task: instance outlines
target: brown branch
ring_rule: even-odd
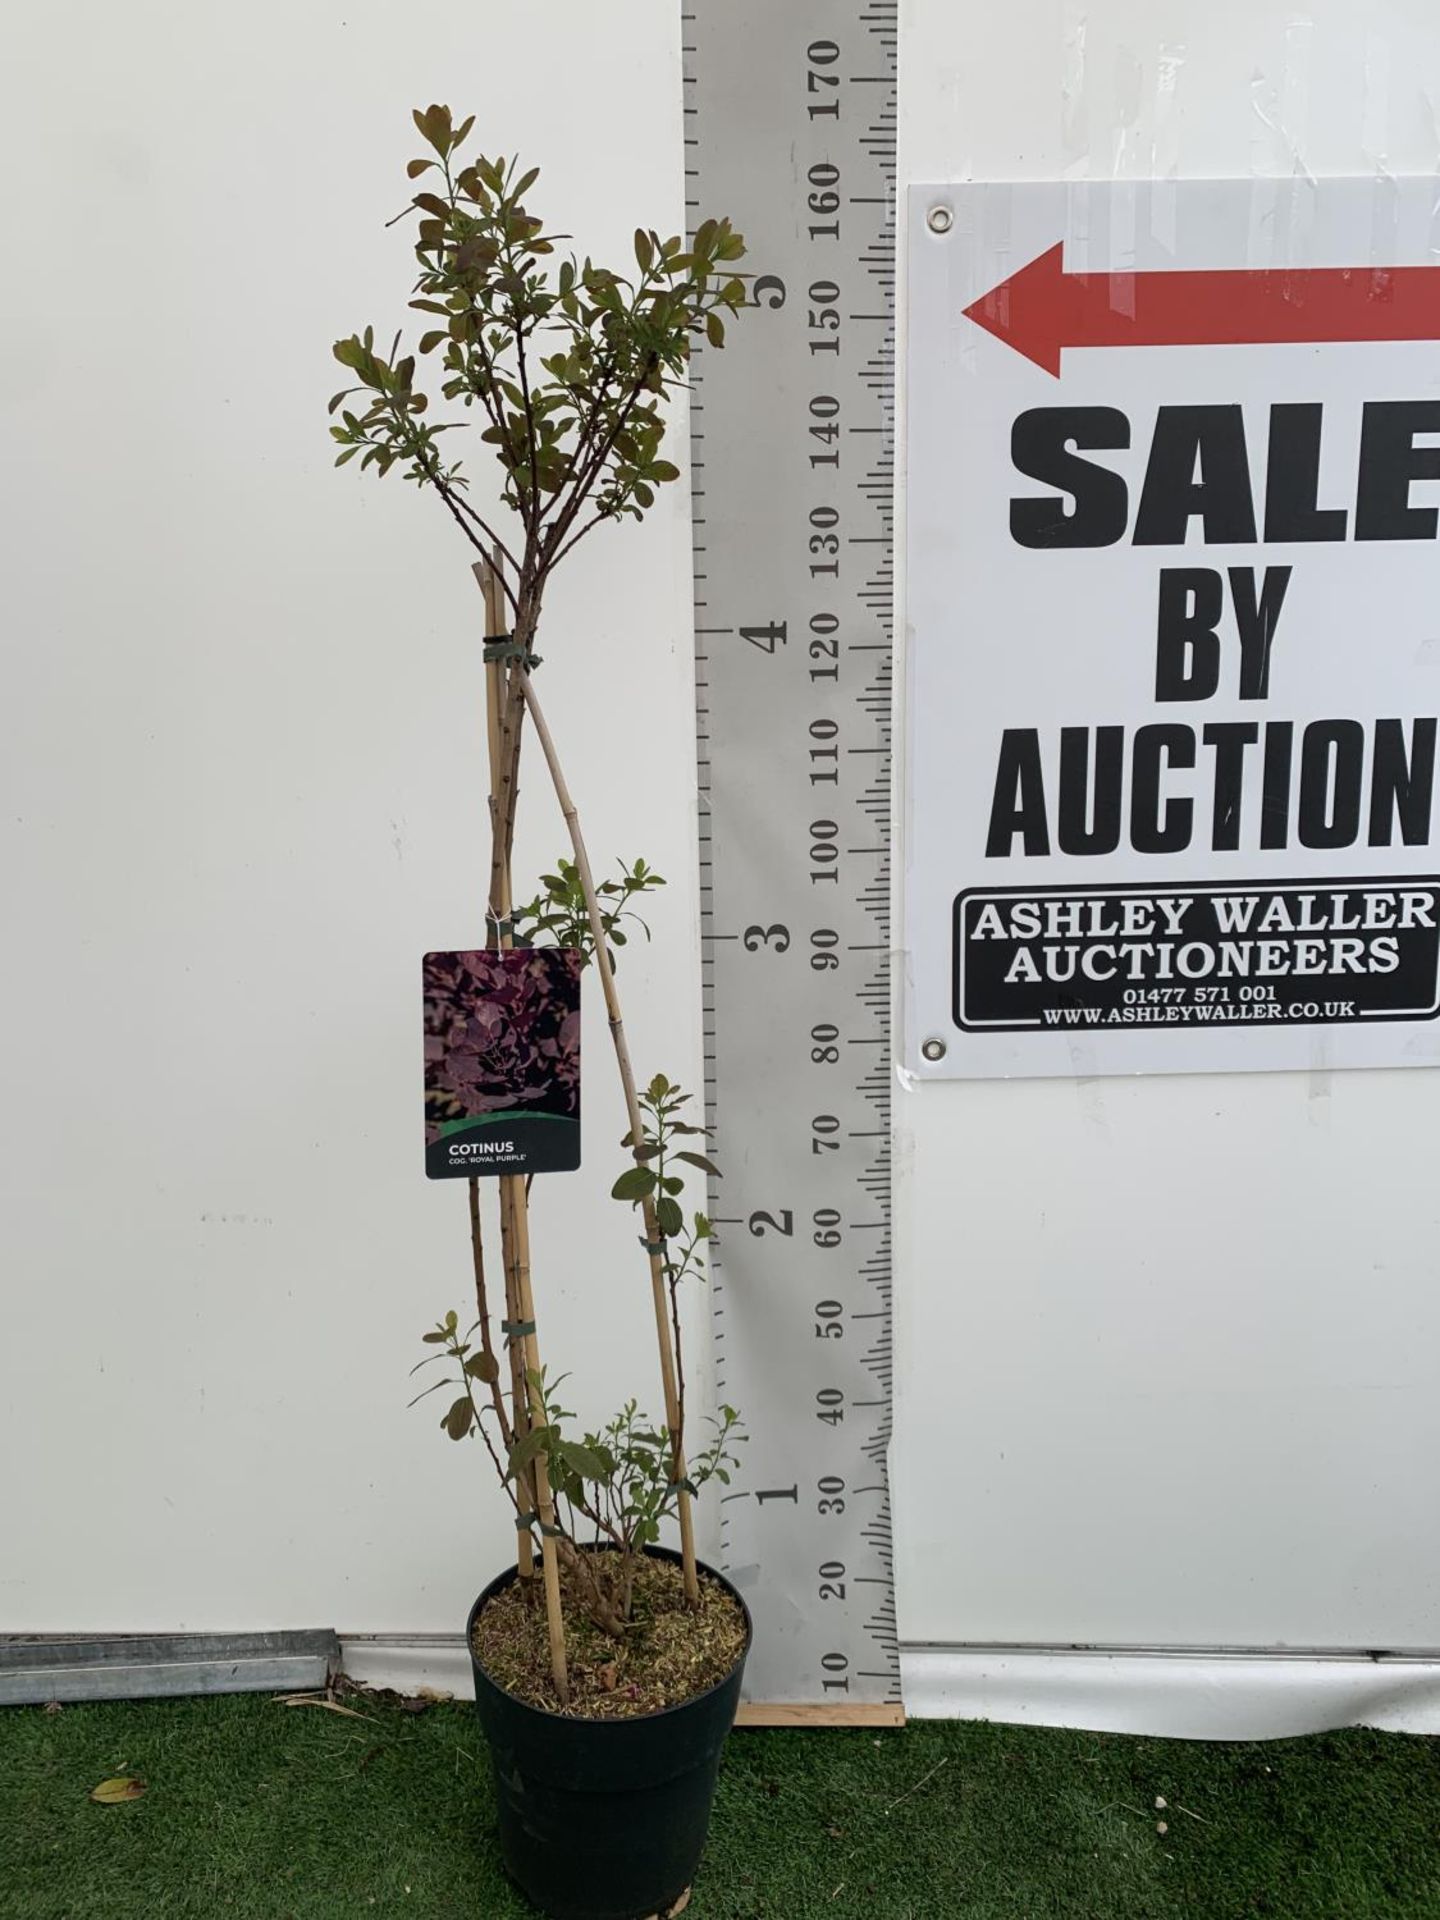
[[[619,505],[623,505],[623,499],[629,497],[628,491],[613,511],[606,512],[598,511],[553,553],[546,560],[547,571],[557,566],[591,530],[602,523],[618,518]],[[643,390],[643,386],[632,395],[631,406]]]
[[[550,527],[544,548],[543,563],[546,572],[555,564],[564,539],[601,472],[644,387],[645,379],[644,375],[634,385],[615,418],[606,437],[590,458],[585,474],[574,482],[569,502]]]
[[[517,1482],[509,1475],[496,1450],[483,1421],[483,1410],[475,1405],[473,1390],[469,1389],[467,1379],[467,1390],[475,1411],[475,1429],[482,1439],[502,1486],[518,1516],[521,1511]]]
[[[539,486],[535,420],[528,378],[522,321],[512,302],[512,328],[516,344],[517,364],[530,460],[531,491],[529,517],[522,511],[521,518],[529,537],[538,527]]]
[[[498,1360],[493,1349],[484,1261],[478,1178],[472,1175],[468,1182],[472,1253],[476,1284],[477,1308],[483,1353],[489,1363],[491,1376],[487,1382],[497,1416],[502,1442],[508,1455],[512,1442],[512,1430],[506,1413]]]
[[[566,487],[572,483],[585,459],[598,423],[600,404],[615,370],[608,359],[603,359],[597,368],[590,388],[591,398],[582,400],[580,388],[567,383],[566,390],[575,405],[577,430],[576,446],[567,458]],[[550,504],[550,510],[558,511],[565,496],[563,487]],[[571,323],[571,332],[579,338],[584,332]]]
[[[590,1594],[589,1611],[594,1622],[613,1637],[624,1638],[626,1631],[626,1618],[605,1595],[598,1569],[593,1563],[592,1556],[582,1553],[568,1536],[562,1533],[556,1537],[560,1557]]]
[[[617,512],[597,512],[555,551],[549,554],[545,562],[547,572],[557,566],[592,529],[608,520],[617,518]],[[617,429],[618,434],[640,394],[645,390],[643,381],[632,393]],[[568,531],[568,525],[573,524],[573,517],[561,531]],[[581,495],[575,506],[582,504],[585,496]],[[608,447],[601,457],[601,465],[608,452]],[[593,478],[586,488],[587,493],[594,483]]]
[[[509,549],[493,530],[484,518],[446,482],[439,482],[448,498],[453,498],[455,507],[472,521],[491,543],[491,551],[515,564]],[[516,599],[502,573],[498,577],[500,586],[513,608]]]
[[[644,385],[643,379],[635,386],[626,402],[619,422],[597,460],[590,460],[588,451],[597,428],[607,390],[616,370],[613,353],[607,353],[600,363],[593,386],[594,396],[586,411],[577,401],[577,418],[581,424],[575,449],[570,461],[571,493],[563,509],[557,496],[557,518],[552,524],[552,550],[556,539],[563,539],[603,465],[613,441]],[[643,269],[640,284],[635,288],[630,310],[632,318],[651,281],[652,269]],[[589,330],[568,321],[561,324],[575,336],[589,337]],[[560,556],[551,550],[543,562],[546,574]],[[588,471],[582,486],[576,477],[587,467]],[[567,386],[572,399],[576,398],[575,387]]]
[[[526,1380],[523,1340],[507,1334],[507,1351],[510,1372],[512,1444],[518,1443],[530,1431],[529,1398]],[[518,1324],[524,1317],[515,1287],[514,1254],[515,1224],[506,1184],[502,1179],[500,1197],[502,1252],[505,1280],[506,1320]],[[524,1497],[524,1511],[537,1512],[538,1502],[532,1463],[516,1471],[515,1480],[519,1491]],[[533,1578],[532,1538],[527,1530],[520,1543],[518,1571],[523,1581]],[[517,1512],[522,1510],[517,1498]]]
[[[430,480],[468,541],[488,562],[490,554],[482,540],[478,538],[465,519],[467,514],[501,553],[508,551],[491,531],[484,520],[467,503],[461,502],[436,469],[431,471]],[[505,592],[514,606],[514,597],[502,580]]]
[[[463,310],[467,319],[478,319],[477,336],[479,359],[493,386],[494,362],[484,350],[484,329],[489,314],[477,304],[474,292],[465,288],[467,304]],[[495,406],[492,394],[482,385],[477,386],[470,377],[468,366],[461,365],[467,386],[480,399],[492,426],[503,434],[502,418]],[[445,253],[443,239],[436,256],[437,262],[433,275],[441,280],[440,286],[423,286],[423,280],[418,284],[425,293],[447,293],[454,290],[444,284]],[[458,190],[451,177],[449,155],[444,155],[442,161],[452,217],[458,207]],[[514,559],[497,539],[486,531],[488,535],[514,567]],[[457,342],[461,347],[462,364],[464,359],[464,345]],[[499,584],[505,585],[502,577]]]
[[[586,534],[605,521],[616,518],[616,514],[598,512],[572,535],[552,558],[549,564],[553,566],[558,564],[560,560],[567,556]]]

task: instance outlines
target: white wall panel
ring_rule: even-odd
[[[477,1449],[444,1440],[433,1408],[405,1410],[420,1331],[471,1288],[464,1188],[431,1186],[421,1172],[419,955],[482,940],[485,845],[479,603],[466,548],[436,500],[333,466],[324,403],[343,380],[329,345],[358,324],[398,325],[414,267],[403,232],[383,225],[405,202],[404,163],[419,147],[409,109],[438,97],[478,114],[475,140],[544,163],[537,205],[599,255],[628,253],[633,225],[681,226],[679,22],[668,0],[627,0],[625,26],[582,0],[547,5],[442,3],[208,6],[84,3],[31,11],[5,65],[7,427],[1,447],[6,555],[0,821],[7,929],[0,983],[4,1331],[0,1341],[0,1631],[306,1625],[458,1630],[478,1584],[513,1551],[513,1529]],[[699,1082],[688,500],[677,485],[645,528],[592,534],[551,594],[542,673],[597,859],[642,853],[672,880],[623,970],[639,1066]],[[631,1390],[659,1403],[649,1291],[630,1220],[605,1197],[623,1123],[603,1019],[590,1020],[585,1120],[591,1168],[535,1217],[536,1279],[550,1364],[576,1368],[582,1413]],[[566,846],[537,758],[526,778],[521,867]]]
[[[1440,1644],[1440,1543],[1428,1521],[1440,1459],[1437,1192],[1430,1148],[1440,1122],[1440,1081],[1433,1073],[1340,1073],[928,1085],[900,1098],[901,1374],[894,1467],[901,1637],[908,1641],[1433,1648]],[[1426,4],[1283,6],[1264,0],[1029,0],[1001,9],[912,0],[902,39],[901,181],[1372,174],[1382,232],[1386,172],[1432,172],[1439,166],[1440,22]]]

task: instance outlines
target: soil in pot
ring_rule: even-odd
[[[586,1616],[580,1578],[570,1569],[561,1567],[570,1689],[570,1704],[562,1708],[552,1685],[545,1611],[541,1594],[512,1581],[489,1600],[475,1621],[472,1646],[475,1657],[488,1676],[510,1696],[542,1710],[584,1719],[619,1720],[660,1712],[708,1691],[732,1673],[746,1646],[746,1622],[726,1589],[701,1570],[699,1606],[686,1602],[680,1565],[667,1559],[647,1558],[636,1571],[632,1622],[623,1642],[605,1633]]]

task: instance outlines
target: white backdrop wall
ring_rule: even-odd
[[[670,0],[627,0],[622,34],[609,7],[413,0],[223,7],[169,0],[84,1],[29,11],[5,62],[5,650],[0,824],[7,929],[0,996],[4,1290],[0,1375],[0,1631],[324,1625],[456,1631],[480,1581],[513,1551],[513,1532],[474,1446],[454,1447],[437,1430],[440,1402],[405,1410],[421,1331],[470,1289],[464,1187],[422,1178],[418,969],[423,950],[482,942],[485,850],[479,600],[465,547],[437,501],[332,465],[324,403],[344,381],[329,345],[360,324],[399,325],[413,268],[403,231],[382,224],[405,203],[411,108],[439,97],[479,114],[475,139],[545,163],[536,205],[598,255],[627,255],[635,222],[681,227],[679,24]],[[550,597],[548,707],[597,856],[645,854],[672,882],[623,970],[638,1064],[699,1082],[688,498],[676,485],[644,528],[592,535]],[[535,1252],[547,1360],[578,1371],[579,1410],[596,1415],[595,1377],[658,1400],[649,1291],[630,1224],[597,1176],[536,1213]],[[601,1174],[624,1126],[603,1020],[587,1026],[586,1152]],[[521,870],[566,848],[537,759],[528,774]],[[610,686],[623,684],[634,730],[619,727]]]
[[[409,107],[437,96],[480,111],[486,142],[544,160],[547,209],[597,251],[621,250],[636,219],[681,222],[679,16],[668,0],[595,5],[504,0],[221,8],[89,1],[31,12],[6,73],[5,641],[0,836],[8,915],[0,993],[4,1334],[0,1347],[0,1631],[334,1625],[353,1630],[448,1630],[512,1539],[474,1460],[403,1403],[418,1332],[466,1290],[463,1196],[420,1177],[417,956],[480,935],[478,600],[457,538],[432,501],[331,468],[322,419],[336,334],[401,318],[407,252],[380,220],[401,205]],[[1440,1433],[1435,1076],[1418,1073],[936,1085],[899,1099],[901,1360],[895,1461],[901,1634],[908,1642],[1440,1648],[1440,1548],[1432,1522]],[[1006,9],[912,0],[903,31],[902,179],[1195,175],[1440,169],[1440,32],[1426,0],[1328,0],[1304,13],[1263,0],[1020,0]],[[699,1080],[692,804],[692,770],[688,521],[680,487],[646,528],[588,542],[550,606],[550,701],[597,848],[654,859],[673,884],[626,968],[638,1060]],[[536,1230],[548,1355],[590,1379],[635,1352],[635,1390],[651,1392],[646,1299],[624,1220],[581,1180]],[[598,1022],[588,1027],[587,1152],[600,1161],[620,1125]],[[617,654],[648,751],[615,753],[592,717]],[[561,845],[532,769],[526,857]],[[562,47],[542,89],[515,76]],[[621,86],[644,111],[606,107]]]
[[[1440,1456],[1440,1314],[1434,1142],[1440,1118],[1440,1078],[1416,1071],[930,1085],[900,1101],[902,1367],[895,1464],[901,1638],[913,1642],[1376,1648],[1440,1648],[1440,1534],[1433,1523]],[[1366,175],[1383,210],[1387,174],[1440,170],[1440,18],[1427,0],[1323,0],[1306,8],[1254,0],[1029,0],[1000,9],[911,0],[902,40],[901,181]],[[1012,1676],[996,1712],[1014,1707],[1026,1684]]]

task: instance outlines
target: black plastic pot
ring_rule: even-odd
[[[690,1884],[704,1849],[723,1745],[734,1720],[754,1625],[742,1598],[724,1577],[704,1568],[733,1597],[746,1622],[745,1649],[731,1674],[712,1689],[678,1706],[631,1719],[602,1721],[565,1717],[527,1704],[502,1691],[474,1659],[474,1623],[489,1601],[517,1577],[513,1566],[487,1586],[472,1608],[467,1627],[478,1716],[494,1762],[502,1851],[507,1871],[533,1903],[553,1920],[639,1920],[669,1907]],[[679,1563],[677,1553],[654,1547],[653,1556]]]

